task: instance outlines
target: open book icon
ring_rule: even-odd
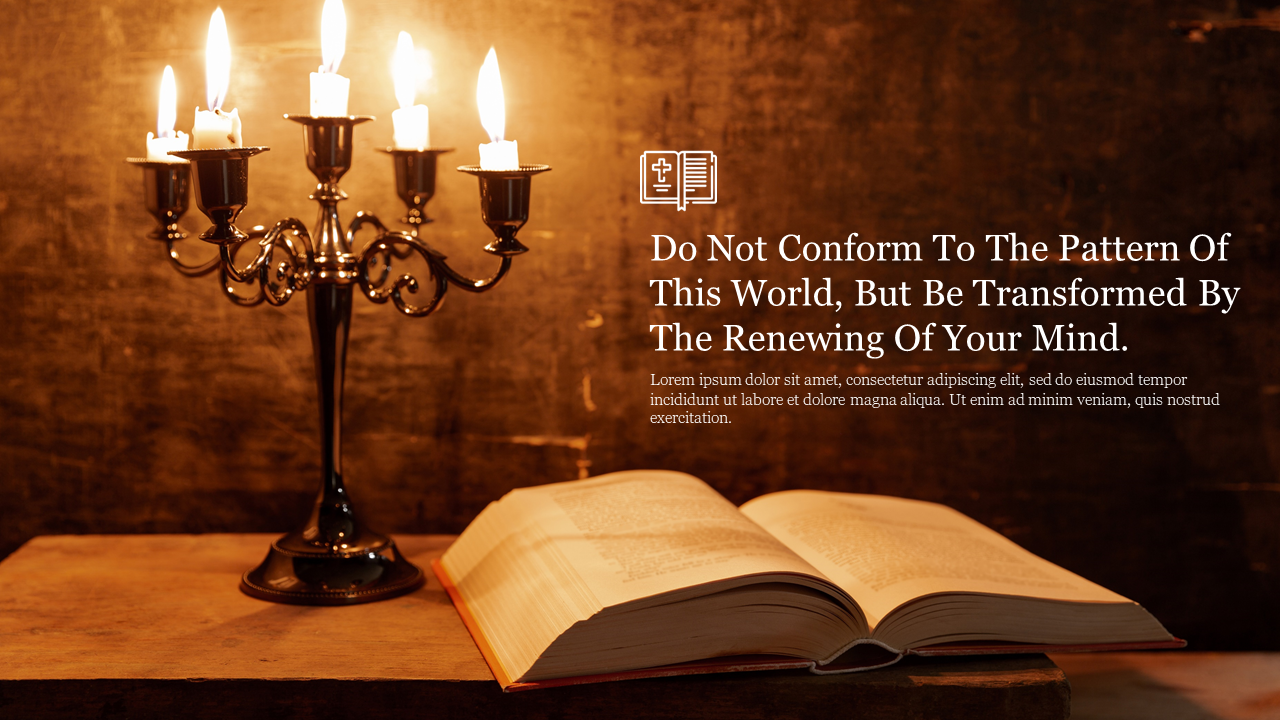
[[[683,212],[688,204],[715,204],[717,196],[717,165],[715,153],[709,151],[646,151],[641,158],[641,204],[673,204]]]

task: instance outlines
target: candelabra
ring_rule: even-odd
[[[518,170],[487,170],[472,165],[457,169],[479,177],[482,219],[496,238],[483,249],[501,260],[495,274],[476,281],[453,270],[442,254],[419,237],[420,226],[430,222],[424,208],[434,194],[438,157],[451,149],[387,150],[393,161],[397,194],[407,207],[407,231],[391,231],[374,215],[359,211],[344,233],[337,204],[347,197],[337,182],[351,168],[354,126],[374,119],[368,116],[321,117],[285,115],[303,126],[306,164],[319,183],[311,197],[320,207],[313,234],[296,217],[281,220],[268,230],[259,226],[245,233],[234,224],[248,200],[248,161],[268,147],[191,150],[171,153],[187,162],[128,161],[143,168],[146,206],[160,225],[148,236],[165,244],[171,264],[182,274],[195,277],[218,272],[223,293],[236,305],[285,304],[298,292],[306,292],[319,398],[321,438],[321,487],[314,508],[304,525],[273,542],[263,563],[243,574],[240,589],[248,595],[269,601],[316,605],[342,605],[380,600],[415,590],[425,582],[423,572],[399,553],[391,537],[375,532],[358,520],[344,482],[341,458],[342,399],[347,345],[355,286],[373,303],[392,303],[401,313],[419,318],[438,310],[450,285],[475,294],[495,288],[508,273],[513,257],[528,250],[515,236],[527,220],[532,176],[551,169],[544,165],[522,165]],[[199,238],[218,247],[219,255],[200,265],[182,261],[177,244],[188,236],[178,224],[188,207],[188,189],[194,172],[197,205],[213,224]],[[421,282],[409,273],[393,277],[393,265],[416,254],[426,261],[433,289],[426,304],[412,304],[406,296],[418,293]],[[353,251],[357,233],[367,225],[377,232],[361,250]],[[256,245],[256,256],[245,265],[238,257],[241,249]]]

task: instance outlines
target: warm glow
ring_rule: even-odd
[[[165,66],[160,85],[156,134],[148,133],[146,142],[147,150],[147,160],[151,162],[184,162],[168,154],[173,151],[186,151],[189,139],[185,134],[173,132],[176,119],[176,87],[173,70],[170,66]]]
[[[222,11],[219,6],[211,17],[208,34],[206,52],[206,79],[207,109],[211,111],[221,109],[228,91],[231,56],[230,46],[225,19]]]
[[[479,72],[477,88],[477,101],[482,125],[490,137],[491,141],[496,142],[503,140],[505,132],[505,99],[495,50],[491,47]]]
[[[394,147],[401,149],[424,149],[429,146],[429,112],[427,106],[415,104],[416,87],[419,77],[419,68],[412,40],[408,33],[400,31],[392,65],[392,72],[396,97],[400,107],[392,113]]]
[[[174,138],[174,128],[176,120],[176,85],[172,67],[167,65],[164,70],[160,86],[157,125],[157,138]]]
[[[337,73],[345,52],[346,28],[346,19],[342,0],[325,0],[322,12],[321,33],[322,59],[323,63],[319,69],[323,73]]]
[[[393,68],[393,78],[396,98],[401,109],[408,108],[414,105],[415,101],[417,77],[414,48],[411,36],[406,32],[400,31],[395,53]]]

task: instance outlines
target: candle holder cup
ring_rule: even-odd
[[[415,150],[394,148],[387,148],[382,151],[392,156],[397,195],[407,207],[407,215],[400,221],[410,226],[410,234],[417,238],[419,226],[433,222],[425,213],[425,206],[434,196],[436,189],[437,160],[440,155],[453,152],[453,148],[428,148]]]
[[[197,275],[219,270],[223,293],[237,305],[284,304],[302,290],[307,297],[320,410],[321,489],[306,523],[273,542],[261,564],[243,574],[240,587],[244,593],[267,601],[312,605],[346,605],[390,598],[420,588],[426,576],[401,555],[391,538],[367,528],[357,517],[345,486],[341,458],[342,403],[347,345],[355,287],[376,304],[392,302],[401,313],[420,318],[438,310],[450,285],[478,294],[496,287],[511,267],[511,255],[526,251],[514,237],[528,217],[529,176],[550,168],[532,165],[499,177],[481,173],[482,217],[499,239],[485,249],[502,257],[497,271],[487,279],[471,279],[450,268],[444,255],[418,237],[418,228],[427,222],[425,206],[434,194],[437,156],[449,150],[392,151],[398,195],[408,207],[410,232],[390,231],[376,216],[360,211],[344,231],[337,208],[346,195],[337,183],[352,165],[353,126],[374,119],[367,116],[322,117],[285,115],[304,126],[305,163],[319,183],[311,198],[319,204],[319,217],[312,233],[299,219],[287,218],[266,231],[260,225],[245,234],[234,223],[248,201],[247,160],[267,147],[174,152],[192,165],[136,161],[143,169],[147,208],[162,226],[150,236],[166,240],[171,260],[184,274]],[[196,179],[197,205],[214,224],[200,238],[219,246],[219,256],[200,266],[180,262],[173,244],[186,236],[177,225],[186,208],[186,180],[193,169]],[[416,252],[428,265],[433,291],[425,304],[412,304],[408,298],[423,286],[412,274],[392,275],[393,263]],[[237,263],[237,254],[256,240],[258,255],[245,267]],[[355,235],[367,226],[377,232],[359,251],[354,249]]]
[[[521,165],[519,169],[507,170],[485,170],[478,166],[459,166],[458,171],[478,176],[479,180],[482,219],[495,234],[495,240],[484,247],[485,251],[498,256],[509,257],[527,252],[528,248],[515,238],[518,231],[528,220],[532,176],[552,169],[545,165]]]
[[[321,184],[336,184],[352,165],[354,126],[374,120],[373,116],[318,116],[286,114],[284,118],[304,125],[304,156],[308,168]]]
[[[200,240],[224,246],[243,242],[250,238],[235,226],[235,221],[248,202],[248,159],[254,155],[268,151],[267,147],[253,147],[176,151],[169,154],[189,161],[196,177],[196,204],[214,225],[200,235]]]
[[[147,235],[150,239],[162,241],[176,241],[184,239],[188,236],[179,226],[179,221],[189,207],[190,163],[183,161],[179,162],[155,161],[132,158],[126,161],[142,168],[144,180],[144,200],[146,209],[156,219],[158,227]]]

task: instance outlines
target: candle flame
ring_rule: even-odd
[[[322,12],[321,32],[322,62],[318,72],[337,73],[340,64],[345,54],[346,24],[345,13],[342,0],[325,0]]]
[[[393,78],[396,98],[401,108],[408,108],[414,105],[415,101],[417,78],[414,47],[411,37],[407,32],[400,31],[394,57],[393,70]]]
[[[220,110],[226,98],[228,89],[231,58],[230,44],[223,12],[219,6],[211,17],[208,34],[206,52],[206,93],[209,111]]]
[[[160,86],[157,121],[157,137],[164,138],[174,137],[174,128],[176,121],[176,85],[174,75],[171,66],[166,65]]]
[[[504,139],[505,129],[505,103],[503,89],[495,50],[491,47],[479,72],[476,95],[482,125],[493,143]]]

